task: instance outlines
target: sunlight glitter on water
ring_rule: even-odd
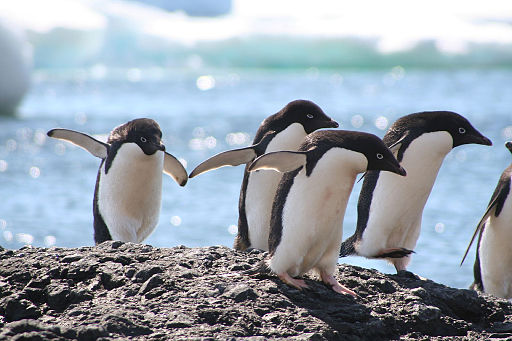
[[[34,240],[34,236],[30,234],[26,233],[17,233],[15,236],[16,241],[23,244],[28,245],[32,244]]]
[[[211,89],[215,87],[216,83],[215,79],[213,76],[209,75],[204,75],[197,78],[196,83],[197,88],[202,91],[206,91]]]
[[[182,220],[180,216],[172,216],[170,220],[170,222],[173,226],[177,226],[181,225],[182,221]]]
[[[378,129],[383,130],[384,130],[387,128],[388,124],[388,120],[387,118],[383,116],[379,116],[375,121],[375,125]]]
[[[8,163],[4,160],[0,160],[0,172],[4,172],[6,171],[8,167]]]
[[[29,171],[30,176],[35,179],[36,179],[40,176],[41,172],[39,167],[33,166],[32,166]]]

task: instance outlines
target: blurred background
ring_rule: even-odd
[[[494,147],[464,146],[454,149],[446,158],[424,212],[423,227],[410,270],[428,278],[456,287],[467,287],[471,282],[474,247],[463,267],[458,266],[478,220],[484,212],[501,172],[512,160],[503,143],[512,138],[512,2],[496,0],[411,2],[406,0],[374,1],[318,1],[180,0],[168,1],[76,0],[21,0],[0,2],[0,198],[0,246],[15,249],[24,245],[68,247],[92,246],[92,202],[95,180],[100,161],[77,147],[45,137],[48,130],[59,126],[103,137],[114,127],[136,117],[149,117],[159,121],[168,151],[182,160],[189,172],[200,162],[218,152],[250,144],[261,121],[295,99],[311,99],[346,129],[366,131],[381,136],[398,117],[417,111],[450,110],[461,114],[494,142]],[[160,247],[224,245],[231,246],[236,233],[238,196],[244,168],[225,167],[190,180],[184,189],[165,176],[160,223],[145,243]],[[357,199],[361,184],[356,184],[344,221],[344,238],[351,235],[355,229]],[[339,261],[374,268],[392,274],[395,268],[383,262],[350,257]]]

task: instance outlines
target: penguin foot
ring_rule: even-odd
[[[359,297],[355,292],[349,289],[342,285],[336,280],[332,274],[327,274],[326,272],[322,271],[321,271],[320,275],[323,282],[329,286],[336,292],[340,293],[341,294],[347,294],[351,295],[355,297]]]
[[[373,257],[374,258],[400,258],[405,257],[413,253],[416,253],[412,250],[411,250],[404,248],[389,248],[385,249],[382,249],[380,253]]]
[[[300,290],[305,289],[309,289],[309,287],[305,282],[304,280],[297,279],[293,278],[286,272],[277,275],[283,282],[287,284]]]

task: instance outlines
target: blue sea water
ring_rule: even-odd
[[[473,125],[494,142],[492,147],[473,145],[457,147],[446,158],[424,211],[422,231],[409,270],[450,286],[465,288],[471,283],[474,247],[463,267],[458,266],[476,224],[483,213],[501,172],[512,160],[510,153],[503,146],[505,141],[512,138],[512,70],[508,68],[452,68],[440,69],[396,67],[356,69],[251,69],[217,68],[188,71],[159,68],[135,69],[96,68],[36,71],[31,88],[16,117],[0,118],[0,233],[0,246],[8,248],[18,248],[24,245],[70,247],[92,245],[92,200],[97,169],[101,161],[81,149],[46,137],[46,131],[58,126],[103,136],[115,126],[137,117],[149,117],[159,121],[168,151],[185,162],[189,172],[200,162],[218,152],[249,145],[260,122],[292,100],[300,98],[314,101],[346,129],[370,132],[382,137],[391,123],[402,115],[425,110],[451,110],[466,116]],[[162,207],[160,221],[155,231],[145,242],[158,247],[225,245],[231,247],[236,230],[238,196],[243,173],[243,167],[225,167],[194,178],[182,189],[170,177],[164,176]],[[360,183],[355,185],[344,220],[344,239],[354,232]],[[393,273],[395,268],[381,261],[348,256],[340,261]]]

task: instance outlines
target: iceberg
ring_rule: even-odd
[[[22,31],[18,30],[16,26],[6,20],[0,19],[0,92],[0,116],[11,115],[15,113],[17,107],[28,90],[30,83],[30,77],[32,65],[32,53],[31,48]]]
[[[34,65],[37,69],[91,68],[99,65],[104,68],[133,68],[156,67],[172,69],[217,68],[341,68],[345,67],[360,68],[391,67],[395,66],[427,68],[438,67],[512,67],[512,2],[489,0],[485,4],[435,0],[423,4],[413,3],[406,0],[342,2],[319,0],[312,4],[290,0],[274,1],[224,0],[214,4],[219,8],[205,8],[205,0],[189,0],[186,7],[179,11],[181,1],[164,2],[156,0],[124,1],[120,0],[18,0],[0,3],[0,17],[7,17],[24,29],[34,52]]]

